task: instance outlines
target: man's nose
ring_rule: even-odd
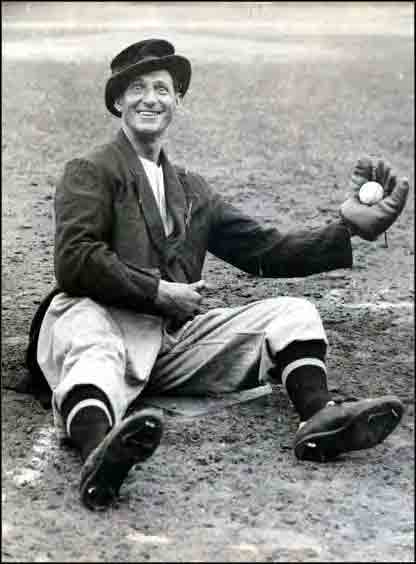
[[[146,89],[143,95],[142,101],[146,104],[149,105],[153,105],[157,102],[154,90],[151,88],[148,89]]]

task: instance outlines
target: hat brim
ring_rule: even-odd
[[[189,86],[191,75],[191,65],[188,59],[176,54],[163,57],[142,61],[132,65],[118,73],[112,75],[108,80],[105,89],[105,103],[108,110],[117,117],[121,117],[121,112],[115,108],[114,104],[116,100],[122,93],[129,79],[140,74],[154,71],[155,70],[166,70],[170,72],[176,81],[180,92],[183,97]]]

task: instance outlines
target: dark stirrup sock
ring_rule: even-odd
[[[301,421],[305,421],[326,405],[332,399],[327,387],[326,373],[324,369],[312,364],[308,364],[309,359],[304,359],[306,363],[292,370],[286,378],[286,389],[295,409],[299,415]]]
[[[64,401],[62,407],[61,412],[65,425],[67,434],[72,444],[79,450],[82,459],[84,462],[90,453],[104,438],[113,425],[114,418],[110,404],[106,396],[100,389],[93,386],[76,386]]]
[[[305,421],[322,408],[331,400],[331,396],[328,390],[325,361],[326,345],[323,341],[294,341],[279,354],[279,366],[281,373],[282,384],[284,385],[297,413],[299,414],[301,421]]]

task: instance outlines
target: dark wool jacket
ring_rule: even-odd
[[[200,279],[205,257],[208,252],[244,271],[262,277],[299,277],[352,266],[352,253],[349,233],[343,223],[335,222],[319,229],[301,229],[284,234],[275,228],[266,228],[216,194],[202,177],[171,164],[162,151],[161,158],[164,175],[167,205],[174,219],[174,232],[166,238],[155,199],[140,160],[121,129],[113,141],[98,148],[85,157],[68,161],[57,188],[55,198],[55,274],[58,285],[42,302],[34,316],[30,329],[26,360],[31,379],[27,385],[46,407],[50,406],[50,390],[37,362],[37,342],[42,320],[53,296],[61,290],[75,296],[87,296],[103,304],[129,308],[138,312],[159,314],[154,303],[160,278],[170,281],[190,283]]]
[[[202,177],[172,165],[162,151],[161,159],[164,175],[167,205],[174,219],[175,227],[173,234],[166,238],[155,199],[144,170],[133,148],[121,130],[113,141],[94,150],[87,157],[70,161],[57,188],[55,200],[56,227],[55,250],[55,273],[60,289],[72,295],[89,297],[101,303],[134,309],[139,312],[158,313],[154,305],[159,279],[189,283],[199,280],[207,251],[246,272],[263,277],[301,277],[330,270],[352,266],[352,254],[349,233],[342,224],[335,222],[319,229],[299,230],[285,234],[274,228],[266,228],[224,200],[214,192]]]

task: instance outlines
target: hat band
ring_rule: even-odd
[[[131,67],[135,65],[151,61],[157,61],[162,60],[160,57],[148,55],[140,59],[118,67],[115,67],[111,70],[113,70],[113,74],[117,73],[122,72],[125,70],[127,70]]]

